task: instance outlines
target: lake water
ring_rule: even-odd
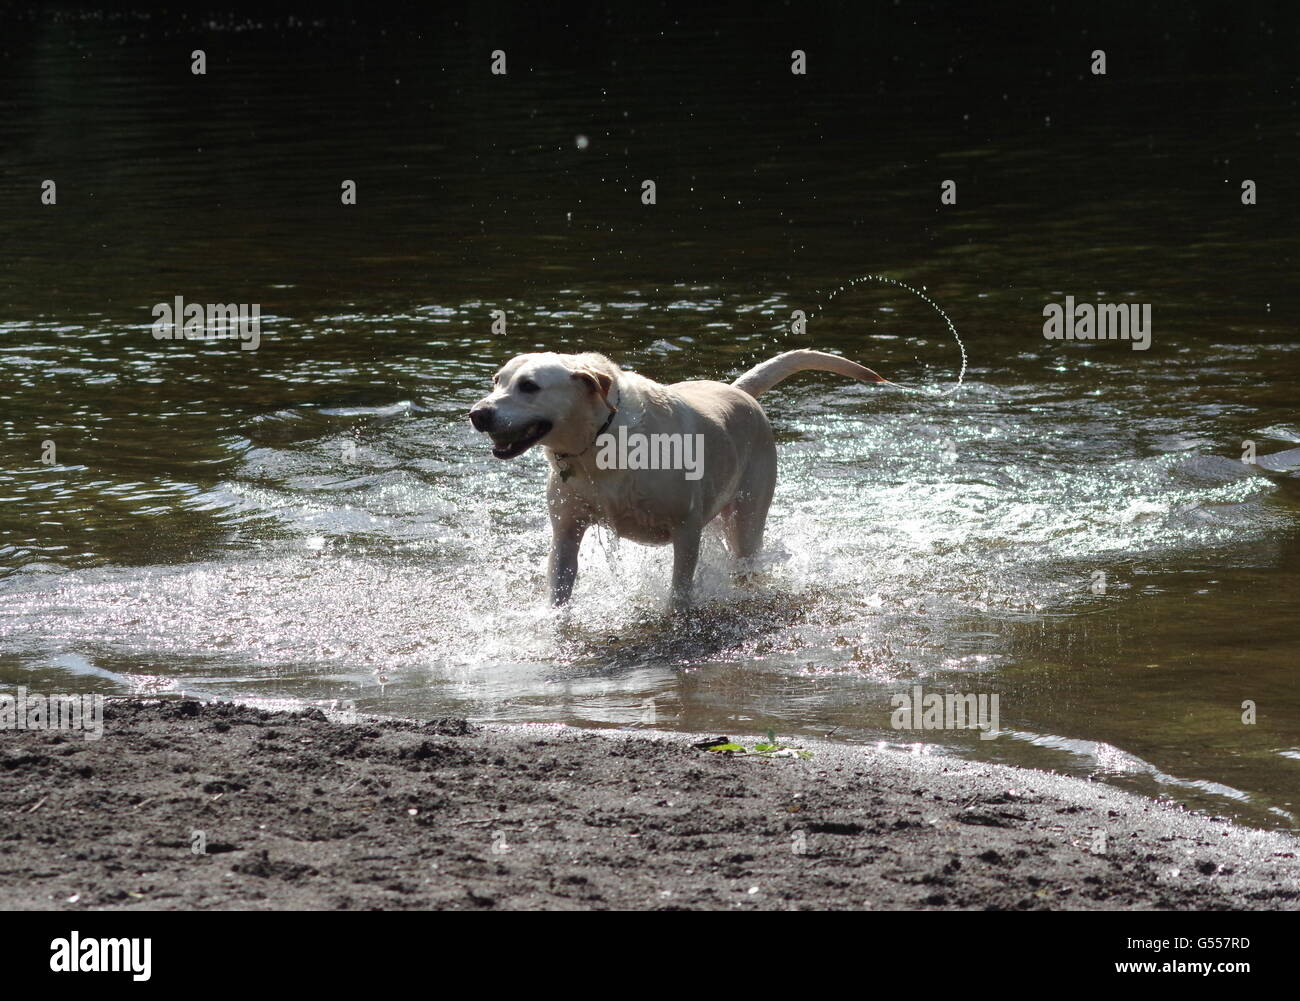
[[[30,13],[16,19],[0,68],[0,691],[164,693],[349,705],[368,713],[808,736],[900,746],[1087,775],[1262,825],[1295,829],[1300,808],[1300,503],[1240,462],[1246,440],[1266,454],[1300,442],[1294,160],[1300,115],[1269,46],[1228,74],[1156,61],[1138,81],[1086,77],[1086,58],[965,21],[933,29],[880,12],[853,21],[861,40],[811,50],[808,78],[789,74],[790,32],[738,19],[719,26],[554,22],[365,22],[224,16],[172,26],[120,16]],[[921,299],[868,274],[922,288],[954,321],[970,359],[961,392],[936,397],[805,373],[763,397],[781,448],[762,579],[734,586],[719,540],[708,539],[692,615],[664,615],[670,552],[589,534],[574,605],[558,614],[544,603],[545,463],[537,451],[500,463],[465,418],[500,363],[517,352],[597,350],[657,380],[727,379],[777,351],[805,345],[845,354],[910,387],[951,389],[961,358],[944,321]],[[261,304],[262,346],[156,341],[150,307],[175,298]],[[1152,347],[1045,340],[1042,308],[1065,299],[1152,305]],[[890,697],[919,685],[927,692],[998,694],[1001,732],[894,730]],[[506,78],[486,71],[493,33],[512,60]],[[802,339],[788,328],[794,309],[816,314]],[[189,74],[191,49],[209,50],[208,75]],[[939,181],[957,180],[958,205],[939,206]],[[1240,204],[1244,177],[1260,184],[1259,205]],[[57,206],[39,204],[43,178],[57,180]],[[342,180],[357,181],[357,205],[340,205]],[[642,179],[657,181],[657,205],[641,204]],[[507,334],[491,333],[494,309],[506,311]]]

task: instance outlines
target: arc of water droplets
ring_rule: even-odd
[[[890,382],[890,384],[909,392],[934,396],[946,396],[961,390],[967,367],[967,354],[963,343],[952,321],[943,309],[924,292],[896,279],[881,275],[871,274],[852,279],[831,292],[827,297],[828,302],[847,288],[868,280],[872,280],[891,284],[909,291],[923,300],[942,317],[953,336],[960,351],[961,365],[956,384],[947,390],[931,390],[905,386]],[[817,316],[819,310],[815,310],[808,318],[809,322]]]

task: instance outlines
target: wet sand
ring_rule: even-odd
[[[464,720],[335,722],[316,710],[290,714],[234,705],[171,700],[109,702],[102,741],[65,732],[0,733],[0,907],[8,909],[1079,909],[1300,909],[1300,839],[1201,816],[1109,787],[1043,772],[808,741],[811,759],[740,757],[699,749],[684,735],[469,725]]]

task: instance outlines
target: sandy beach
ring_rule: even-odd
[[[1102,785],[1043,772],[802,740],[809,757],[763,757],[704,750],[690,736],[541,727],[478,726],[458,719],[337,722],[317,710],[285,714],[221,702],[113,700],[107,707],[103,740],[50,731],[9,731],[0,736],[0,808],[7,820],[0,842],[0,908],[86,910],[136,909],[1300,909],[1300,840],[1194,814]],[[749,748],[764,739],[727,734]]]

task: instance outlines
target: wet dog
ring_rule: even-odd
[[[552,468],[546,492],[553,535],[548,572],[551,601],[559,606],[570,598],[576,579],[580,545],[587,527],[600,523],[625,538],[648,545],[673,544],[672,608],[688,605],[704,526],[720,517],[728,550],[740,561],[758,554],[778,470],[772,429],[756,398],[790,375],[803,370],[824,370],[865,382],[888,383],[874,371],[841,357],[811,350],[795,350],[761,363],[730,384],[702,380],[663,385],[621,368],[600,354],[533,353],[513,357],[495,374],[492,391],[469,411],[473,428],[490,436],[494,456],[510,460],[541,444]],[[626,462],[629,441],[651,455],[673,456],[676,442],[698,447],[700,461],[692,473],[663,462]]]

